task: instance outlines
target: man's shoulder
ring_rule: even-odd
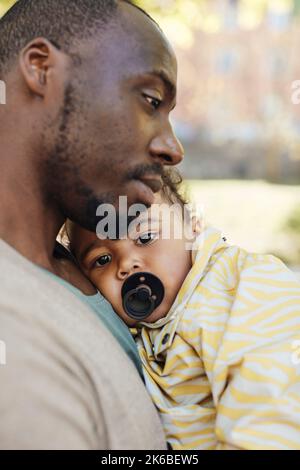
[[[103,353],[105,348],[114,350],[114,354],[123,355],[121,348],[114,338],[90,308],[60,282],[26,259],[2,242],[0,242],[0,320],[3,332],[5,328],[14,328],[16,334],[29,326],[31,332],[43,336],[47,335],[49,342],[55,338],[54,343],[59,342],[68,350],[79,357],[88,357]],[[98,363],[102,361],[100,356]]]
[[[1,382],[3,386],[0,391],[0,437],[6,446],[28,448],[32,446],[48,448],[61,446],[91,448],[102,446],[110,448],[161,448],[163,444],[162,432],[155,412],[135,368],[112,335],[99,320],[95,314],[67,289],[5,244],[0,241],[0,339],[6,346],[6,365],[0,367]],[[13,423],[20,428],[20,433],[14,432],[10,437],[7,430]],[[85,432],[85,440],[74,432],[75,428]],[[62,433],[70,431],[70,444],[66,441]],[[47,433],[52,437],[53,442],[45,443]],[[146,421],[148,425],[141,434],[140,429]],[[31,432],[34,436],[35,442],[28,441]],[[4,409],[11,412],[5,411],[6,421],[2,419]],[[62,416],[67,416],[67,420],[61,422]]]
[[[45,271],[29,261],[4,242],[0,240],[0,308],[9,305],[12,310],[16,309],[21,316],[22,313],[28,317],[38,315],[41,317],[46,317],[50,322],[62,314],[60,310],[64,311],[67,315],[75,306],[77,311],[88,311],[84,304],[80,301],[62,285],[56,281],[54,277],[48,275]],[[49,316],[47,312],[54,310],[54,316]]]

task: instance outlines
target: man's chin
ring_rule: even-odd
[[[120,190],[119,196],[112,193],[103,194],[98,198],[94,197],[85,203],[85,210],[80,213],[74,214],[68,217],[69,218],[83,228],[94,233],[99,229],[99,224],[106,219],[110,221],[110,225],[112,224],[117,227],[110,227],[116,234],[116,238],[123,236],[129,225],[140,213],[147,210],[154,202],[155,196],[153,191],[144,183],[138,180],[132,180]],[[135,204],[134,211],[131,209]],[[105,236],[105,232],[101,235]]]
[[[132,180],[128,186],[127,198],[128,202],[128,207],[129,207],[135,204],[145,205],[145,210],[149,208],[154,202],[155,197],[154,193],[148,185],[139,180]]]

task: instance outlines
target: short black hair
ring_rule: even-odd
[[[22,49],[28,43],[36,37],[44,37],[57,47],[63,49],[67,54],[74,46],[74,39],[80,40],[90,38],[95,30],[104,29],[113,20],[117,17],[119,4],[123,1],[138,9],[150,18],[148,14],[130,0],[18,0],[0,20],[0,75],[5,73]]]

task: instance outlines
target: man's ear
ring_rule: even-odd
[[[23,77],[30,91],[42,97],[44,97],[47,87],[49,83],[49,79],[55,66],[57,68],[59,73],[64,75],[65,73],[68,60],[66,55],[62,52],[48,40],[44,38],[36,38],[27,44],[20,54],[19,62]]]

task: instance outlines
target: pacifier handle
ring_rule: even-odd
[[[154,310],[160,305],[164,297],[164,287],[159,278],[157,278],[154,274],[141,272],[143,273],[136,273],[131,276],[124,282],[122,290],[123,307],[128,316],[133,319],[140,321],[144,320],[151,315]]]

